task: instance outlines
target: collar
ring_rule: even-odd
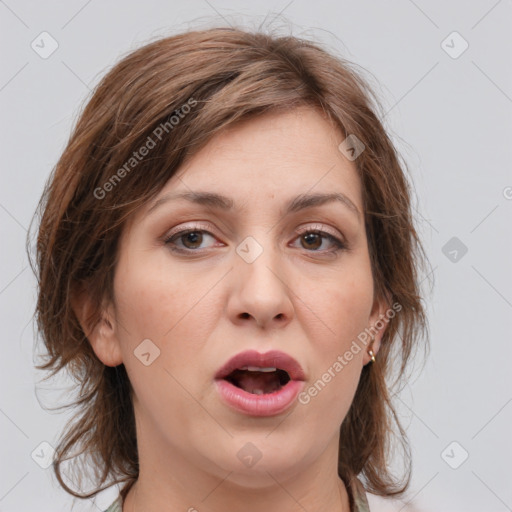
[[[370,512],[369,506],[366,495],[366,492],[362,483],[355,475],[350,481],[347,489],[349,497],[350,507],[350,512]]]

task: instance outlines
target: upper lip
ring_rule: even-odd
[[[264,353],[260,353],[255,350],[249,350],[240,353],[228,360],[217,372],[215,376],[216,379],[222,379],[226,377],[232,372],[245,366],[254,366],[264,368],[272,367],[283,370],[287,372],[291,380],[305,380],[304,372],[300,364],[291,356],[281,351],[274,350]]]

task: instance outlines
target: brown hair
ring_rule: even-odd
[[[107,367],[96,357],[72,308],[71,298],[85,288],[95,305],[88,326],[97,324],[105,301],[113,301],[113,279],[120,233],[133,213],[158,193],[183,162],[206,144],[211,137],[234,123],[269,111],[285,111],[305,104],[322,110],[345,136],[355,135],[366,147],[355,162],[362,184],[366,228],[376,296],[387,296],[402,307],[399,314],[390,319],[382,340],[376,363],[364,366],[356,395],[340,430],[339,475],[345,482],[361,473],[368,491],[385,496],[401,494],[408,486],[411,469],[408,443],[393,407],[389,379],[393,370],[398,370],[398,383],[422,334],[428,330],[419,290],[418,270],[427,259],[413,224],[410,189],[397,153],[375,112],[382,107],[354,65],[321,48],[320,44],[290,36],[278,36],[227,27],[192,31],[154,41],[125,56],[100,82],[81,113],[69,141],[47,183],[36,212],[40,218],[34,269],[38,277],[37,324],[47,351],[45,362],[36,368],[52,371],[51,376],[65,368],[79,385],[79,395],[71,406],[80,408],[60,437],[54,468],[59,483],[74,497],[91,497],[113,484],[127,482],[122,491],[123,498],[138,476],[138,455],[131,386],[124,365]],[[62,480],[61,463],[84,455],[91,458],[95,487],[90,493],[78,494]],[[404,447],[405,472],[400,480],[388,471],[390,444],[395,437]],[[156,144],[147,157],[132,162],[134,151],[148,143],[150,137]],[[166,133],[156,143],[158,128]]]

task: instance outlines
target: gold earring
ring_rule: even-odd
[[[374,363],[375,363],[376,359],[372,349],[368,350],[368,353],[371,357],[371,362]],[[372,342],[371,340],[370,346],[372,346],[375,339],[375,337],[372,337]]]

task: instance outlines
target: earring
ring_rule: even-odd
[[[371,357],[371,362],[374,363],[376,362],[375,356],[373,352],[374,351],[370,349],[369,351],[368,349],[368,353]],[[375,339],[375,337],[372,337],[372,342],[371,340],[370,346],[372,346]]]

